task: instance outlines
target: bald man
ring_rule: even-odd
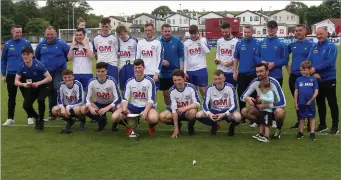
[[[320,27],[317,31],[317,36],[318,42],[313,45],[308,56],[308,60],[312,61],[313,67],[311,71],[314,77],[318,79],[319,85],[319,93],[316,99],[320,121],[320,123],[315,132],[324,132],[328,130],[326,122],[326,106],[325,99],[327,98],[332,118],[332,127],[329,133],[334,135],[338,133],[339,113],[337,101],[336,90],[336,60],[338,52],[336,45],[328,39],[328,33],[326,28]]]

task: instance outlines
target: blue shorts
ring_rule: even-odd
[[[316,112],[316,110],[315,105],[309,105],[311,106],[303,105],[298,105],[299,107],[299,111],[298,109],[299,114],[299,118],[315,118]]]
[[[74,79],[79,81],[82,85],[83,87],[83,89],[86,93],[87,89],[89,82],[90,79],[94,77],[93,76],[92,74],[74,74]]]
[[[200,69],[195,71],[187,71],[187,75],[189,76],[189,82],[196,86],[202,87],[206,87],[208,84],[208,75],[207,68],[202,68],[204,69]]]
[[[111,66],[113,65],[108,64],[108,71],[107,75],[108,75],[112,77],[117,81],[118,79],[118,68],[115,66]]]
[[[187,112],[186,110],[184,113],[180,114],[178,114],[178,121],[188,121],[187,117],[185,116]],[[167,108],[168,111],[172,113],[172,110],[169,108]]]
[[[124,90],[126,82],[128,79],[134,76],[134,70],[133,65],[129,64],[128,64],[126,65],[125,65],[120,69],[119,74],[119,85],[121,90]]]
[[[210,112],[215,115],[218,114],[224,113],[227,111],[220,111],[212,109],[210,109]],[[224,120],[228,122],[228,123],[233,122],[227,118],[229,117],[225,115],[225,117],[221,120]]]
[[[145,107],[140,107],[134,106],[134,105],[129,103],[127,109],[128,107],[129,112],[132,114],[140,114],[143,110],[144,112]],[[155,109],[154,105],[151,109]]]
[[[230,73],[224,72],[224,74],[226,78],[225,82],[232,84],[235,88],[237,83],[233,78],[233,73]]]
[[[99,109],[103,108],[109,105],[110,104],[102,104],[95,102],[94,103],[98,108]],[[87,116],[93,119],[93,116],[89,110],[86,115]],[[108,112],[112,112],[113,113],[114,112],[111,108]],[[105,113],[104,117],[106,115]]]
[[[158,82],[155,83],[156,89],[157,92],[160,88],[160,77],[158,81]],[[153,76],[155,75],[146,75],[152,78],[153,80]]]

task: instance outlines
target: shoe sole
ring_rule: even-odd
[[[295,138],[298,139],[302,139],[303,137],[303,136],[299,138]]]
[[[318,133],[325,132],[329,129],[327,128],[325,129],[323,129],[319,131],[317,131]]]
[[[339,129],[335,134],[333,133],[328,133],[331,135],[335,135],[339,133]]]

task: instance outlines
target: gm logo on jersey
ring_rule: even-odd
[[[232,54],[232,49],[221,49],[220,51],[221,55],[227,55],[231,56]]]
[[[189,48],[189,53],[190,55],[201,54],[201,49],[199,46],[198,48],[190,49]]]
[[[153,55],[153,51],[151,50],[142,50],[141,52],[142,56],[147,56],[152,57]]]
[[[112,51],[112,47],[110,46],[99,46],[98,49],[100,52],[111,52]]]
[[[214,100],[213,103],[214,106],[225,105],[227,106],[228,105],[227,100],[228,99],[220,99],[218,100]]]

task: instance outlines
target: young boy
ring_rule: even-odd
[[[260,129],[264,136],[260,138],[258,138],[259,141],[266,142],[270,142],[269,133],[270,135],[270,126],[272,125],[273,117],[273,109],[271,108],[266,108],[264,109],[260,109],[260,120],[259,125],[260,123]],[[270,86],[270,82],[266,80],[264,80],[260,82],[258,86],[261,92],[259,96],[257,101],[260,102],[262,103],[260,104],[270,104],[274,103],[274,94],[272,90],[271,92]]]
[[[302,75],[301,77],[297,78],[296,82],[295,83],[295,91],[294,95],[295,99],[295,106],[299,113],[300,122],[299,131],[296,137],[298,139],[304,138],[303,137],[304,122],[306,118],[310,121],[310,138],[311,140],[315,140],[315,116],[316,112],[315,107],[315,100],[318,94],[318,84],[317,79],[310,75],[310,71],[312,67],[312,63],[309,61],[303,61],[300,66],[300,71]]]

